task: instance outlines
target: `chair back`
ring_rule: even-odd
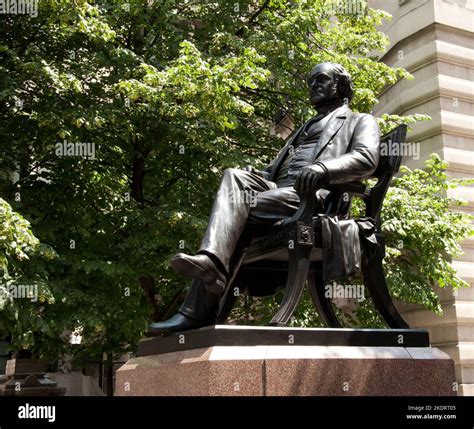
[[[382,137],[380,145],[381,151],[378,167],[372,176],[379,180],[368,192],[367,198],[365,198],[366,210],[366,216],[374,219],[378,227],[380,226],[380,218],[383,202],[393,177],[398,172],[402,160],[403,146],[406,140],[407,126],[404,123]]]

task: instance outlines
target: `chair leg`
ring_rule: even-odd
[[[310,275],[308,280],[310,293],[312,298],[313,303],[319,316],[327,327],[336,328],[343,328],[335,313],[330,299],[325,296],[324,285],[321,270],[315,271],[314,270]]]
[[[382,263],[383,257],[383,253],[380,248],[372,260],[368,261],[366,255],[363,255],[362,260],[362,269],[365,285],[368,289],[376,308],[390,327],[396,329],[407,329],[409,326],[399,313],[392,300],[386,281]]]
[[[308,274],[310,266],[310,262],[309,259],[311,254],[312,246],[303,246],[297,245],[295,249],[290,250],[288,277],[283,298],[279,309],[271,321],[269,325],[278,326],[286,326],[294,312],[300,300]]]
[[[226,321],[234,306],[238,296],[242,292],[239,286],[241,284],[237,281],[233,281],[226,289],[221,299],[217,318],[216,319],[216,324],[224,324]],[[239,294],[234,290],[239,287]]]

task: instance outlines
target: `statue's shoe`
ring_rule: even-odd
[[[205,322],[195,320],[188,317],[180,313],[178,313],[166,321],[160,322],[156,322],[149,324],[148,329],[147,336],[155,336],[164,335],[176,332],[181,332],[199,328],[210,325]]]
[[[225,274],[221,273],[209,256],[203,254],[199,254],[195,256],[191,256],[183,253],[179,253],[171,259],[171,266],[181,275],[201,280],[208,291],[215,294],[220,294],[225,290],[226,282]]]

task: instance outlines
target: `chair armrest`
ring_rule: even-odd
[[[300,196],[300,203],[299,207],[293,216],[285,219],[281,221],[278,225],[283,226],[289,225],[298,222],[302,222],[307,224],[311,224],[314,212],[316,202],[316,198],[315,194],[318,189],[314,189],[303,194],[299,194]]]
[[[370,188],[360,182],[349,182],[341,184],[332,185],[325,187],[327,190],[331,191],[348,192],[351,196],[355,196],[364,199],[368,198],[369,194]]]
[[[311,223],[314,215],[314,211],[316,202],[316,198],[315,194],[318,189],[315,189],[300,195],[300,204],[298,209],[292,217],[285,219],[280,223],[282,226],[291,224],[297,222]],[[353,196],[361,198],[365,201],[369,196],[370,188],[367,186],[359,182],[345,182],[347,183],[325,186],[324,188],[330,191],[346,192]]]

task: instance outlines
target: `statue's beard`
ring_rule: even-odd
[[[333,99],[328,101],[323,105],[318,106],[320,107],[315,107],[319,114],[320,113],[329,112],[334,110],[340,107],[344,104],[344,100],[340,98],[335,98]]]
[[[336,84],[332,89],[330,95],[326,98],[317,103],[313,104],[318,113],[331,111],[343,105],[344,101],[338,93]]]

